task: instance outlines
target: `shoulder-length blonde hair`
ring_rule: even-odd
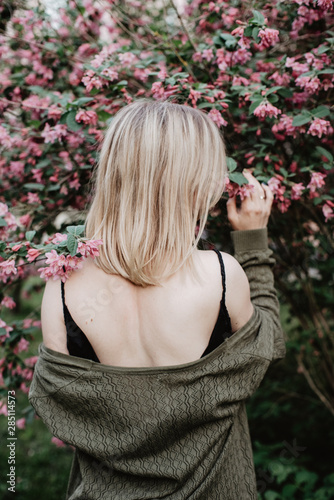
[[[94,175],[94,185],[92,201],[87,215],[85,237],[102,239],[104,243],[100,247],[100,256],[95,259],[96,265],[108,274],[118,274],[139,286],[161,285],[161,281],[175,273],[183,264],[189,265],[193,273],[197,277],[192,255],[204,230],[209,211],[219,200],[224,189],[227,172],[224,142],[220,131],[213,121],[203,112],[185,105],[164,101],[158,101],[142,98],[118,110],[107,131],[101,148],[98,165]]]

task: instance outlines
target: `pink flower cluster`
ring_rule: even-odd
[[[51,128],[49,124],[47,122],[46,124],[43,131],[41,135],[44,139],[45,144],[46,143],[53,143],[57,141],[58,139],[61,143],[62,137],[66,136],[68,131],[66,125],[60,124],[55,125],[55,127]]]
[[[75,117],[75,121],[84,123],[86,125],[90,124],[95,125],[97,124],[98,117],[95,111],[91,110],[87,110],[87,111],[80,110],[76,115]]]
[[[99,251],[98,246],[102,244],[102,240],[88,240],[84,242],[79,240],[78,244],[78,248],[77,252],[81,254],[82,257],[60,254],[54,249],[45,254],[47,258],[45,262],[49,266],[36,269],[40,273],[40,277],[46,280],[51,278],[56,281],[59,277],[65,282],[73,271],[82,267],[84,259],[88,257],[94,258],[99,256]],[[65,240],[63,238],[59,238],[59,233],[57,233],[55,238],[51,241],[58,243]]]
[[[262,49],[268,48],[275,45],[279,40],[279,31],[275,29],[267,28],[264,29],[259,31],[259,36],[261,40],[259,47],[260,51]]]
[[[267,117],[273,117],[277,118],[277,117],[281,112],[281,110],[271,104],[271,103],[267,102],[263,102],[253,111],[254,115],[262,119],[266,118]]]
[[[313,172],[311,175],[311,179],[307,187],[310,191],[310,195],[309,193],[310,198],[314,198],[317,197],[317,190],[322,188],[325,184],[325,179],[328,175],[323,173],[317,172]]]
[[[334,213],[333,209],[334,207],[334,203],[329,200],[327,200],[327,202],[323,205],[322,210],[323,214],[325,217],[325,222],[334,217]]]
[[[272,130],[274,134],[275,134],[277,139],[282,140],[284,140],[285,136],[291,136],[295,138],[297,135],[297,131],[301,132],[302,131],[300,127],[296,127],[292,126],[293,118],[294,117],[283,114],[282,114],[280,118],[278,123],[276,123],[272,126]],[[280,132],[284,132],[281,135]],[[302,130],[305,131],[305,129]]]
[[[333,10],[334,4],[333,0],[317,0],[317,3],[320,8],[324,10]]]
[[[283,179],[281,176],[277,176],[277,177],[273,177],[268,181],[268,185],[271,190],[273,193],[277,202],[277,205],[280,211],[283,213],[287,212],[288,209],[291,204],[291,201],[287,198],[283,197],[286,190],[286,186],[282,186],[281,180]]]
[[[319,78],[317,77],[305,76],[300,76],[296,79],[295,84],[298,86],[304,89],[308,92],[313,94],[317,94],[321,88],[321,83]]]
[[[228,122],[224,119],[218,109],[211,109],[208,115],[218,126],[219,127],[223,126],[227,126]]]
[[[0,203],[0,217],[2,217],[6,223],[8,225],[4,226],[0,226],[0,241],[3,240],[7,240],[10,231],[14,231],[17,227],[17,225],[15,217],[10,211],[9,213],[8,206],[4,203]]]
[[[88,92],[89,92],[94,88],[100,89],[104,86],[104,82],[100,77],[96,76],[96,73],[92,70],[87,70],[85,74],[82,79],[82,83],[86,86]]]
[[[326,135],[333,134],[333,129],[329,121],[318,118],[315,118],[312,122],[306,134],[310,134],[317,137],[321,138],[323,134]]]

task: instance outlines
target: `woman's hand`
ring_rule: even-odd
[[[273,195],[269,187],[263,184],[260,184],[250,172],[244,171],[243,174],[246,177],[250,184],[254,185],[254,191],[241,202],[241,206],[237,208],[236,197],[230,198],[227,203],[228,219],[233,229],[237,231],[265,228],[267,225],[271,211],[273,200]]]

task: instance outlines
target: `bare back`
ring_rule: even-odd
[[[208,343],[218,316],[222,294],[222,284],[219,261],[215,252],[195,250],[194,261],[201,278],[201,283],[197,282],[185,267],[163,282],[163,287],[150,286],[146,288],[137,286],[122,277],[107,274],[97,267],[92,259],[87,259],[81,269],[74,272],[65,285],[66,304],[74,321],[86,335],[101,363],[109,365],[130,367],[177,365],[193,361],[200,358]],[[42,319],[43,341],[47,347],[68,354],[59,280],[47,283],[42,304]],[[250,305],[248,281],[242,269],[234,258],[227,254],[222,254],[225,263],[226,275],[226,305],[231,317],[233,331],[239,328],[251,317],[252,307],[245,307],[245,299]]]

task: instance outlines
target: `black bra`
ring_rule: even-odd
[[[92,360],[98,362],[100,362],[95,352],[86,336],[73,319],[65,303],[64,283],[61,280],[61,288],[63,308],[64,318],[67,334],[67,348],[70,355]],[[216,248],[212,249],[217,253],[220,262],[223,291],[220,303],[220,308],[218,317],[207,347],[201,357],[203,357],[215,349],[227,338],[231,336],[232,332],[230,319],[225,302],[225,292],[226,288],[225,283],[225,270],[223,260],[220,252]]]

